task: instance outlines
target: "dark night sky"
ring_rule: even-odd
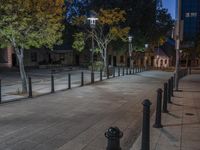
[[[163,0],[163,6],[165,9],[166,7],[174,20],[175,18],[175,8],[176,0]]]

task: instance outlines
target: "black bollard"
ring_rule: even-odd
[[[54,77],[52,73],[51,76],[51,93],[54,93],[55,92],[54,85]]]
[[[175,78],[171,77],[171,94],[172,98],[174,95],[173,91],[174,83],[174,79]]]
[[[84,86],[84,72],[81,72],[81,86]]]
[[[128,67],[126,67],[126,75],[128,75]]]
[[[171,100],[171,82],[169,78],[168,83],[167,90],[168,88],[167,92],[168,90],[167,95],[168,99],[168,103],[172,103]]]
[[[163,92],[161,88],[160,87],[157,91],[157,100],[156,113],[155,124],[152,126],[155,128],[162,128],[163,127],[161,123],[161,112],[162,98],[162,92]]]
[[[125,70],[123,66],[123,73],[122,71],[123,74],[122,75],[124,76],[124,70]]]
[[[29,83],[28,81],[29,85],[28,83],[29,87],[29,96],[27,97],[32,98],[32,84],[31,77],[29,77],[28,79]]]
[[[100,81],[102,81],[102,68],[100,71]]]
[[[113,78],[115,78],[115,67],[113,67]]]
[[[174,79],[173,82],[173,90],[175,88],[175,84],[176,74],[174,74],[173,79]]]
[[[164,83],[164,90],[163,103],[163,113],[168,113],[167,106],[168,101],[167,96],[167,85],[168,87],[167,83]]]
[[[120,143],[120,138],[122,138],[123,134],[118,127],[111,127],[106,131],[105,136],[108,140],[107,142],[107,146],[106,150],[121,150]]]
[[[69,72],[68,77],[68,89],[71,89],[71,74]]]
[[[132,73],[132,68],[130,66],[129,71],[129,75],[133,74]]]
[[[2,103],[2,99],[1,88],[1,78],[0,80],[0,105]]]
[[[142,146],[141,150],[149,150],[150,148],[150,108],[151,102],[147,99],[145,100],[144,100],[142,104],[143,104],[143,119],[142,134],[142,144],[141,148]]]
[[[109,68],[107,66],[107,79],[109,79]]]
[[[91,71],[91,83],[94,83],[94,73],[95,72]]]
[[[120,76],[120,67],[118,67],[118,76]]]

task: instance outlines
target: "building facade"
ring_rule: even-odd
[[[25,50],[24,53],[24,61],[25,67],[32,67],[47,68],[53,66],[57,67],[58,66],[70,66],[74,64],[74,57],[73,50],[56,50],[52,51],[48,49],[31,49],[29,50]],[[18,67],[18,63],[16,55],[13,49],[13,48],[8,47],[10,48],[0,49],[0,67],[12,68],[13,67]]]
[[[183,29],[183,40],[186,41],[195,41],[197,34],[199,34],[200,32],[200,0],[181,0],[181,18],[184,22]],[[177,10],[176,11],[176,15],[178,11],[179,10]],[[178,6],[179,5],[175,8],[178,9]],[[177,4],[179,4],[178,3],[178,0],[177,0]]]

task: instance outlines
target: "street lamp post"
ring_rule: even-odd
[[[176,24],[176,37],[175,35],[176,41],[176,48],[175,46],[176,50],[176,59],[175,74],[175,90],[178,91],[179,79],[179,60],[180,54],[179,56],[180,44],[181,37],[179,36],[181,36],[180,33],[181,29],[180,31],[181,21],[181,0],[178,0],[178,14]]]
[[[181,66],[182,62],[181,64],[182,58],[181,60],[182,54],[183,51],[181,50],[179,50],[179,67],[181,70]]]
[[[149,55],[145,56],[145,71],[147,68],[147,64],[148,56]],[[145,50],[147,50],[147,49],[149,45],[147,44],[145,44]],[[146,51],[146,52],[147,52],[148,51]]]
[[[93,16],[92,16],[88,18],[87,18],[90,22],[90,26],[92,30],[92,42],[91,57],[91,82],[94,83],[94,70],[93,63],[94,59],[93,61],[94,47],[94,30],[96,26],[96,21],[99,19]]]
[[[159,67],[159,55],[157,53],[156,58],[156,66],[157,68],[156,69],[160,68]]]
[[[132,41],[133,37],[132,36],[128,36],[129,48],[129,64],[130,70],[133,65],[132,58],[132,49],[133,51],[132,46]]]

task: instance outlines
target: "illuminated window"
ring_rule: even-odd
[[[190,13],[185,13],[185,17],[190,17]]]
[[[193,17],[197,17],[197,13],[195,12],[193,12],[189,14],[191,15],[189,16]]]

